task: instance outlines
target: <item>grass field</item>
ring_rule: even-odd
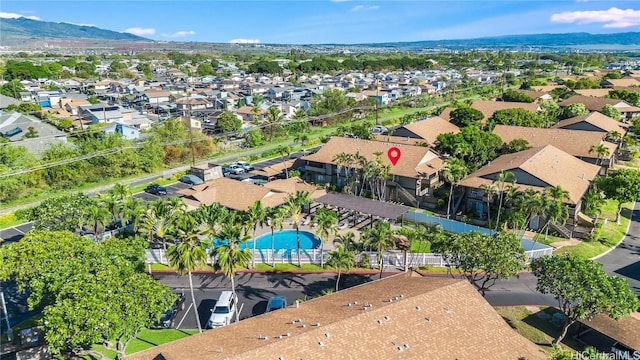
[[[169,329],[157,330],[143,329],[135,338],[130,341],[125,350],[126,354],[131,354],[137,352],[156,346],[176,340],[198,333],[198,330],[185,330]]]

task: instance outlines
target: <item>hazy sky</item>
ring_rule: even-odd
[[[267,0],[257,1],[235,0],[202,0],[198,1],[168,0],[162,1],[146,0],[110,1],[96,0],[58,1],[2,0],[0,14],[3,18],[21,16],[47,21],[91,25],[109,30],[130,32],[150,39],[170,41],[244,42],[306,44],[331,43],[361,43],[453,39],[516,34],[583,32],[598,33],[611,33],[640,30],[640,1],[542,0],[534,1],[514,0],[510,1],[470,0],[466,1],[404,0],[377,1],[345,0]]]

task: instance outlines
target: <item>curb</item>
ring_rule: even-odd
[[[236,272],[236,275],[243,274],[337,274],[339,271],[329,270],[320,270],[316,271],[312,270],[296,270],[290,271],[268,270],[245,270]],[[380,271],[350,271],[348,272],[340,272],[341,275],[379,275]],[[179,275],[175,270],[157,270],[149,272],[149,270],[145,268],[145,273],[150,274]],[[192,274],[222,274],[222,271],[206,270],[200,270],[196,271],[192,271]],[[387,275],[402,273],[404,271],[383,271],[382,274]]]
[[[590,260],[597,260],[602,257],[608,254],[617,248],[626,238],[629,232],[630,227],[633,221],[630,217],[629,221],[630,220],[625,231],[625,235],[623,236],[621,240],[612,247],[606,251],[596,256],[591,258]],[[634,209],[636,204],[635,202],[634,205],[631,209],[632,213]]]

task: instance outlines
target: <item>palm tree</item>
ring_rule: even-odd
[[[335,154],[332,160],[336,165],[336,170],[337,180],[339,180],[341,171],[344,167],[345,171],[345,183],[346,181],[346,175],[347,171],[345,166],[348,164],[349,160],[350,154],[349,154],[342,152],[341,153]]]
[[[98,240],[100,236],[100,230],[105,228],[106,223],[109,221],[111,215],[107,208],[103,206],[103,203],[95,203],[83,209],[84,216],[89,223],[92,227],[93,233],[96,237]]]
[[[274,233],[275,229],[282,230],[285,218],[287,216],[286,211],[286,207],[276,207],[278,208],[273,208],[269,211],[268,218],[268,223],[271,229],[271,236],[272,244],[271,248],[272,252],[272,267],[275,267],[275,238]]]
[[[545,191],[549,197],[550,196],[554,201],[560,201],[569,200],[570,198],[569,192],[565,190],[559,185],[555,186],[546,188]]]
[[[602,165],[602,160],[610,155],[610,151],[605,145],[601,143],[602,144],[594,145],[592,146],[589,151],[590,154],[596,154],[597,158],[597,162],[599,162],[599,165]]]
[[[308,204],[310,201],[310,194],[305,191],[296,191],[295,195],[290,194],[287,199],[285,207],[287,213],[291,220],[292,226],[296,231],[297,247],[298,267],[301,267],[301,260],[300,258],[301,254],[300,241],[299,230],[299,226],[302,220],[302,206]]]
[[[133,233],[136,233],[140,226],[144,217],[146,210],[145,203],[143,199],[130,197],[125,200],[123,210],[123,214],[122,221],[124,226],[131,224]]]
[[[192,271],[206,266],[207,254],[205,247],[207,243],[200,239],[203,233],[198,229],[199,223],[191,215],[185,215],[178,223],[175,229],[171,234],[175,236],[177,243],[172,244],[166,252],[170,267],[174,268],[180,275],[188,274],[190,291],[193,306],[195,313],[198,331],[202,332],[199,316],[193,290]]]
[[[355,241],[355,234],[351,231],[341,234],[337,234],[332,243],[336,246],[342,246],[346,250],[352,252],[360,251],[360,243]]]
[[[619,142],[622,138],[622,134],[619,132],[614,130],[608,132],[605,137],[605,140],[610,141],[615,143]]]
[[[294,139],[294,143],[300,142],[298,143],[300,143],[303,148],[309,139],[309,137],[307,134],[303,133],[298,133]]]
[[[479,187],[484,191],[484,192],[487,199],[487,213],[488,219],[487,224],[490,224],[491,220],[490,213],[490,205],[493,200],[494,197],[497,193],[498,189],[497,185],[493,182],[489,184],[484,184]]]
[[[391,231],[390,224],[385,221],[378,221],[374,227],[366,230],[362,235],[365,245],[375,249],[380,269],[380,278],[382,277],[383,267],[383,258],[382,253],[392,248],[394,244],[391,238]]]
[[[506,183],[511,183],[512,185],[516,182],[516,178],[513,172],[501,170],[499,175],[497,179],[499,196],[499,207],[496,222],[495,231],[497,231],[499,224],[503,202],[504,195],[506,188]]]
[[[621,140],[621,148],[623,149],[627,149],[632,146],[635,146],[638,142],[634,135],[630,133],[628,134],[626,134]]]
[[[235,274],[239,268],[246,268],[248,265],[252,256],[251,251],[246,248],[242,249],[238,246],[249,239],[248,235],[243,235],[243,228],[233,221],[226,221],[222,226],[220,233],[220,237],[226,239],[226,244],[219,246],[214,250],[215,264],[216,270],[221,270],[226,276],[230,278],[232,291],[235,294],[235,284],[234,280]],[[230,220],[232,220],[236,217],[232,215]]]
[[[282,121],[283,117],[280,111],[281,110],[276,107],[270,107],[267,111],[267,121],[269,125],[269,141],[273,138],[274,125]]]
[[[337,230],[335,225],[338,220],[338,213],[335,211],[322,208],[315,212],[315,216],[312,223],[318,225],[315,231],[315,235],[320,239],[321,243],[321,267],[324,267],[324,243],[329,240],[330,236],[338,231]]]
[[[456,158],[449,158],[441,171],[441,175],[445,181],[450,182],[450,189],[448,202],[447,209],[447,218],[450,218],[452,200],[453,198],[454,188],[460,180],[461,180],[466,176],[467,172],[466,166],[463,161]]]
[[[208,236],[212,238],[216,238],[219,236],[217,234],[221,226],[229,215],[230,213],[227,208],[225,208],[218,203],[213,203],[209,206],[202,204],[196,211],[199,221],[207,227]]]
[[[256,200],[247,212],[247,217],[248,221],[251,225],[252,229],[253,241],[253,250],[252,255],[251,268],[255,268],[255,255],[256,247],[255,234],[258,226],[264,226],[267,214],[266,209],[262,207],[260,200]]]
[[[355,256],[353,252],[349,251],[342,246],[338,246],[335,250],[328,253],[328,257],[327,264],[333,267],[337,268],[338,272],[336,282],[335,292],[339,290],[339,283],[342,270],[346,272],[350,270],[353,265],[355,260]]]
[[[290,147],[286,145],[280,145],[276,148],[275,152],[277,153],[281,156],[281,160],[284,164],[285,159],[284,158],[285,154],[287,156],[289,156],[291,152],[291,147]],[[287,180],[288,178],[288,167],[285,167],[285,173]]]

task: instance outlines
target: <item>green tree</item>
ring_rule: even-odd
[[[539,128],[546,127],[548,122],[546,117],[541,113],[534,112],[519,108],[513,108],[509,109],[504,109],[495,111],[486,124],[489,128],[493,128],[495,124],[510,125],[516,126],[533,127]]]
[[[499,200],[498,198],[499,206],[496,221],[496,225],[495,230],[497,231],[499,225],[502,207],[503,206],[504,194],[506,189],[507,183],[515,184],[516,180],[515,174],[513,172],[501,170],[496,180],[495,180],[498,186],[498,192]]]
[[[510,89],[505,91],[502,95],[502,100],[505,101],[510,102],[514,102],[533,103],[534,99],[528,96],[522,92],[520,91]]]
[[[290,146],[286,145],[277,145],[279,146],[275,149],[275,153],[279,154],[281,157],[281,161],[284,162],[285,160],[285,156],[289,156],[292,150]],[[287,179],[289,178],[288,169],[288,167],[285,167],[285,175]]]
[[[570,326],[577,321],[590,320],[599,314],[605,314],[616,320],[621,318],[636,310],[640,307],[640,302],[635,294],[631,290],[626,279],[614,276],[608,276],[600,263],[571,254],[567,256],[549,256],[532,259],[531,268],[537,279],[537,289],[540,293],[553,295],[558,302],[558,307],[564,315],[564,321],[561,333],[555,340],[556,345],[565,337]]]
[[[89,96],[88,98],[87,96],[87,101],[92,104],[99,104],[100,102],[100,101],[97,97],[93,96]]]
[[[616,223],[620,224],[620,216],[623,204],[627,202],[635,202],[640,201],[640,171],[635,169],[622,169],[611,173],[605,178],[600,178],[596,181],[598,189],[602,190],[606,197],[617,202]]]
[[[248,221],[251,225],[252,229],[253,243],[253,248],[251,264],[251,268],[255,268],[256,238],[256,231],[258,226],[264,226],[266,219],[268,213],[266,209],[262,207],[261,201],[256,200],[252,205],[247,212]]]
[[[242,120],[238,119],[234,114],[227,112],[223,112],[218,118],[215,125],[215,131],[221,133],[226,133],[240,130],[242,126]]]
[[[202,63],[197,66],[196,74],[197,72],[198,76],[205,76],[215,74],[215,70],[214,69],[210,63]]]
[[[61,230],[74,231],[78,229],[84,210],[89,206],[93,205],[93,200],[81,192],[76,194],[66,195],[50,198],[45,200],[38,205],[23,212],[21,216],[28,221],[35,221],[35,229]]]
[[[492,236],[475,232],[455,234],[450,241],[441,243],[433,249],[443,254],[448,262],[452,263],[461,274],[484,295],[486,290],[493,286],[498,279],[508,279],[517,274],[525,265],[526,257],[519,240],[514,234],[499,232]]]
[[[330,240],[331,235],[335,235],[337,231],[336,227],[336,223],[338,220],[338,213],[335,211],[323,208],[317,210],[313,219],[312,223],[316,225],[315,234],[321,241],[321,267],[324,267],[324,243]]]
[[[504,152],[507,153],[513,153],[523,151],[531,148],[531,147],[528,141],[524,139],[520,138],[517,138],[512,140],[504,146]]]
[[[20,99],[21,97],[20,93],[27,91],[22,84],[19,79],[14,79],[1,86],[0,87],[0,94],[11,97],[16,99]]]
[[[363,232],[362,236],[365,246],[372,248],[376,251],[377,260],[379,265],[379,277],[382,278],[382,274],[384,267],[384,260],[383,253],[393,248],[394,243],[391,237],[392,234],[389,222],[383,221],[378,221],[373,227],[368,229]]]
[[[450,113],[450,122],[455,125],[459,127],[465,127],[474,125],[479,126],[481,121],[485,116],[480,111],[473,108],[467,107],[461,107],[454,110]]]
[[[565,107],[562,111],[561,118],[564,119],[571,118],[579,116],[588,114],[588,111],[585,105],[581,103],[573,103],[575,104],[570,104]]]
[[[451,208],[455,187],[467,174],[467,169],[464,163],[458,159],[454,158],[451,158],[446,161],[445,167],[443,167],[441,171],[441,175],[444,180],[450,184],[449,198],[447,208],[447,218],[449,218],[451,213],[452,208]]]
[[[198,228],[199,224],[190,216],[184,215],[172,235],[175,237],[177,242],[169,247],[166,252],[170,267],[174,269],[181,275],[188,274],[190,292],[197,325],[198,331],[202,332],[199,316],[193,290],[192,271],[202,268],[206,265],[207,254],[205,247],[209,243],[200,239],[203,234]]]
[[[224,223],[220,232],[220,237],[226,239],[226,244],[219,246],[213,251],[216,270],[221,270],[230,279],[232,291],[235,293],[235,284],[234,280],[235,274],[239,268],[246,268],[249,264],[252,255],[250,249],[240,249],[239,244],[246,241],[250,238],[243,234],[243,228],[233,221],[234,216],[232,216],[229,221]]]
[[[601,143],[601,144],[594,145],[590,147],[589,153],[591,154],[595,154],[597,157],[597,162],[601,165],[602,165],[603,159],[608,157],[610,155],[610,151],[608,147],[605,145]]]
[[[622,118],[622,116],[621,111],[609,104],[605,104],[602,109],[601,112],[602,114],[618,121]]]
[[[271,237],[272,263],[272,267],[275,267],[275,237],[274,232],[276,229],[281,230],[283,229],[284,221],[287,215],[287,210],[286,206],[284,207],[271,208],[268,212],[268,218],[267,222],[271,230]]]
[[[263,142],[262,135],[259,129],[253,129],[247,132],[246,132],[244,137],[245,141],[249,147],[253,148],[254,147],[260,146]]]
[[[295,194],[290,194],[287,199],[285,205],[285,210],[291,221],[291,226],[296,229],[297,252],[298,263],[298,267],[301,267],[301,251],[300,242],[299,227],[302,222],[302,206],[309,204],[311,202],[311,198],[309,192],[297,190]]]
[[[353,252],[349,251],[343,246],[337,246],[335,250],[328,253],[327,265],[337,268],[338,272],[337,274],[335,292],[339,291],[339,286],[340,278],[342,271],[348,272],[353,265],[355,260],[355,256]]]
[[[619,99],[624,101],[633,106],[640,106],[640,93],[633,91],[626,90],[620,89],[616,89],[614,90],[610,90],[608,95],[610,98]]]

